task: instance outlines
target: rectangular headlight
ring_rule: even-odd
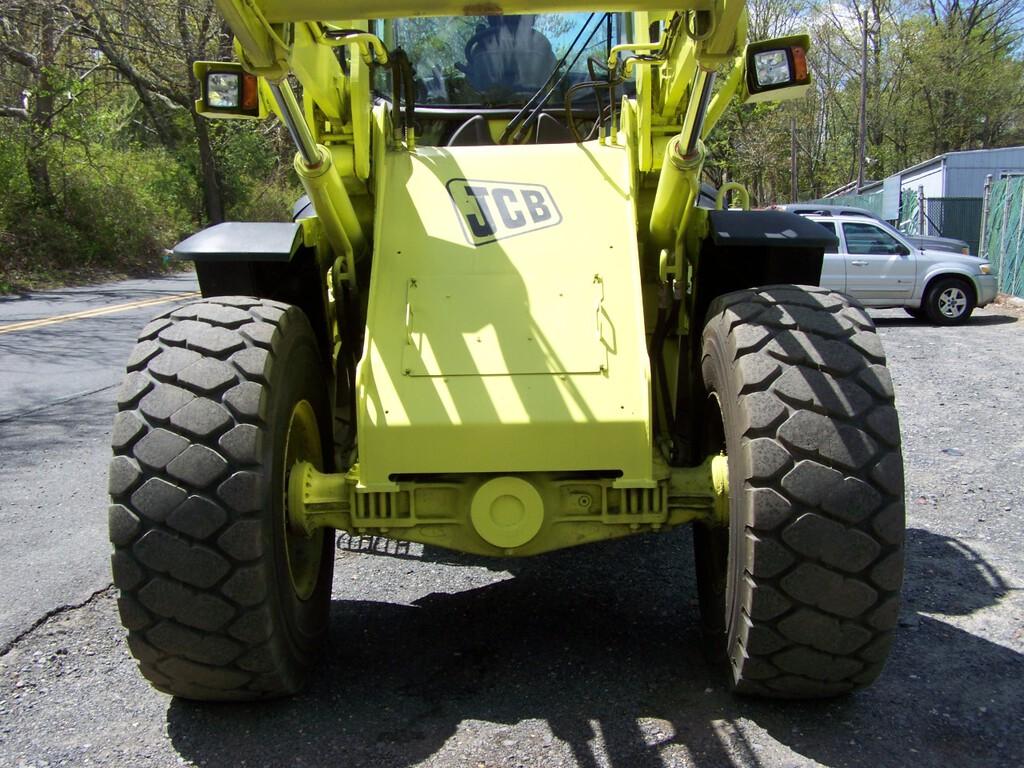
[[[239,73],[231,72],[211,72],[207,74],[206,91],[206,98],[208,106],[218,109],[238,109],[241,101],[241,86],[242,78]]]
[[[807,57],[810,42],[807,35],[793,35],[786,37],[758,41],[747,45],[744,52],[744,92],[741,99],[746,103],[754,103],[762,101],[780,101],[797,97],[805,93],[811,83]]]
[[[755,71],[757,84],[762,87],[783,84],[793,79],[789,61],[789,57],[785,49],[777,49],[754,54]]]
[[[195,61],[193,65],[193,74],[201,85],[199,97],[195,103],[196,112],[204,117],[216,119],[265,119],[268,114],[268,109],[262,97],[260,79],[254,74],[245,71],[240,63],[224,61]]]

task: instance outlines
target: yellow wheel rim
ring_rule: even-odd
[[[289,422],[284,454],[282,501],[284,512],[282,520],[287,568],[295,593],[300,599],[305,600],[311,596],[317,584],[321,562],[324,531],[320,530],[309,536],[304,531],[289,524],[288,505],[288,489],[290,472],[297,462],[306,461],[322,471],[322,450],[315,412],[308,400],[301,400],[294,406]]]

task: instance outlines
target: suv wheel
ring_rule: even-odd
[[[936,279],[928,288],[923,305],[927,317],[931,322],[941,325],[950,325],[962,323],[969,318],[975,306],[974,290],[965,279],[954,277]]]

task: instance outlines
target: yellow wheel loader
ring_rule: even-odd
[[[336,529],[495,557],[516,557],[693,523],[703,628],[738,692],[771,697],[824,697],[870,684],[885,663],[897,618],[904,530],[902,458],[892,384],[872,321],[855,301],[818,287],[823,254],[835,238],[818,225],[783,211],[752,211],[741,184],[713,190],[701,183],[706,138],[731,101],[791,99],[809,88],[806,35],[747,44],[745,6],[737,0],[688,0],[675,11],[633,1],[601,8],[574,0],[464,6],[433,0],[215,0],[235,39],[236,62],[196,62],[197,112],[213,119],[281,119],[298,147],[293,166],[306,192],[289,222],[218,224],[178,244],[174,255],[194,262],[203,296],[146,325],[130,358],[113,431],[109,524],[121,618],[143,674],[157,689],[191,699],[242,700],[286,695],[300,689],[325,636]]]

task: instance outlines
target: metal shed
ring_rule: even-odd
[[[923,186],[925,198],[982,198],[986,176],[991,175],[997,180],[1003,175],[1024,174],[1024,146],[1016,147],[950,152],[923,162],[902,171],[898,174],[901,190],[916,191]]]

